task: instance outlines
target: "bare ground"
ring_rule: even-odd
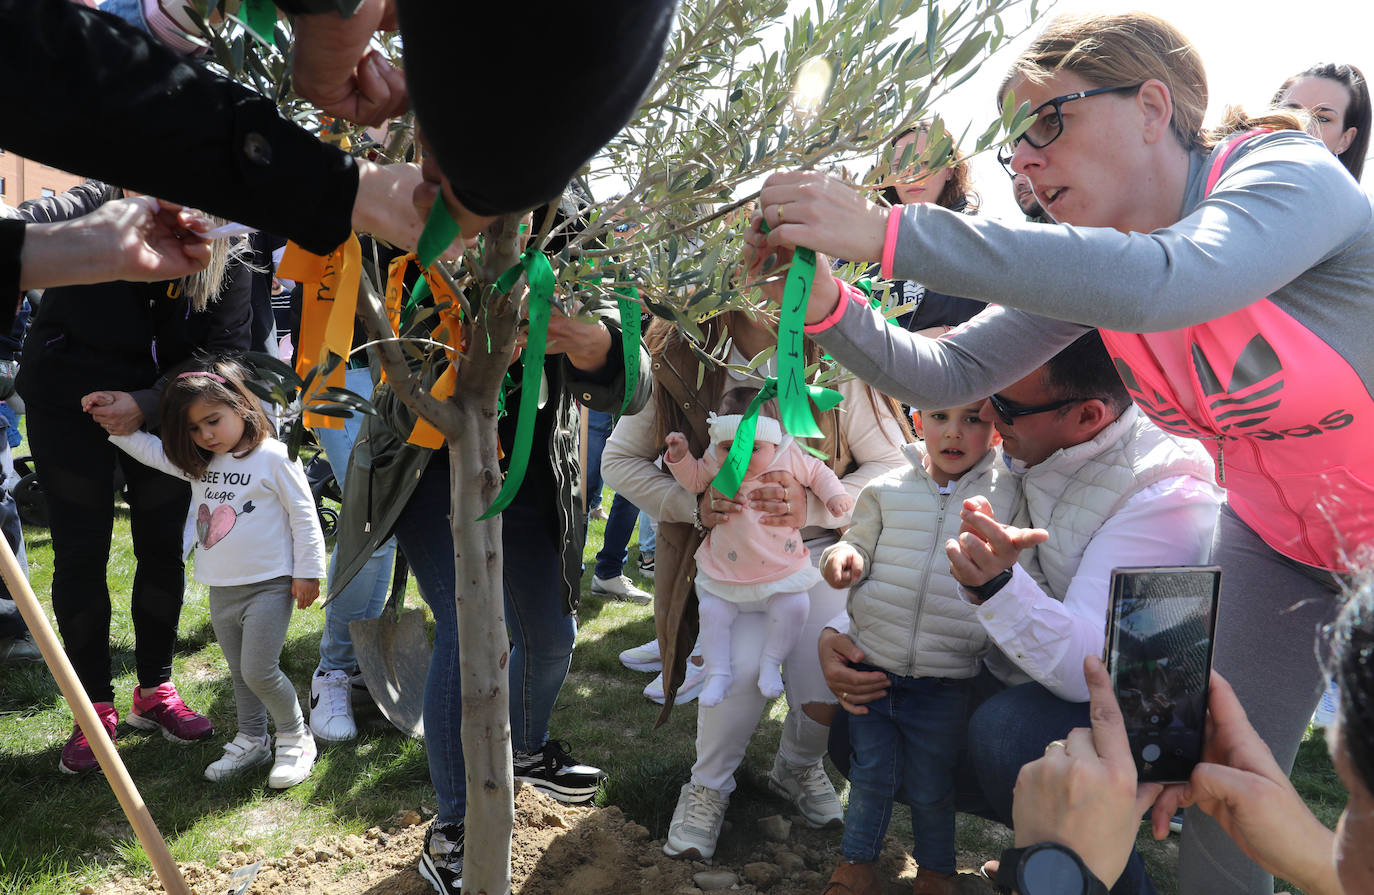
[[[763,818],[751,829],[736,829],[727,823],[719,850],[720,859],[712,865],[669,858],[662,853],[663,840],[652,840],[647,829],[627,819],[618,808],[579,808],[559,804],[526,787],[517,792],[512,856],[513,892],[522,895],[599,895],[610,891],[630,895],[699,895],[706,888],[722,888],[741,895],[817,895],[839,858],[840,833],[834,830],[813,830],[784,818]],[[365,834],[298,845],[291,854],[268,856],[251,852],[244,841],[234,842],[213,867],[189,863],[180,869],[196,895],[268,893],[279,895],[322,893],[337,895],[426,895],[434,890],[414,870],[427,825],[416,811],[402,811],[384,828],[374,828]],[[917,867],[896,841],[889,838],[879,864],[888,895],[910,892]],[[118,877],[105,886],[82,890],[120,895],[162,890],[155,877]],[[988,895],[993,887],[968,871],[961,875],[961,895]],[[262,862],[247,888],[240,888],[256,862]]]

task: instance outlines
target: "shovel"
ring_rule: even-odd
[[[372,698],[385,717],[398,729],[412,737],[423,737],[422,709],[425,686],[432,650],[425,628],[423,611],[418,608],[400,612],[406,586],[408,569],[403,554],[397,551],[391,594],[380,616],[375,619],[351,620],[349,627],[357,661]]]

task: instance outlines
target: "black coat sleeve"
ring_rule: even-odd
[[[329,253],[349,235],[358,174],[352,158],[280,116],[271,101],[180,57],[145,34],[114,17],[62,0],[0,0],[0,146],[29,158],[287,236],[315,253]]]
[[[98,181],[90,181],[77,185],[62,193],[54,196],[29,200],[21,203],[18,208],[20,216],[27,221],[35,223],[53,223],[75,219],[88,214],[107,202],[120,198],[120,190]]]
[[[582,165],[623,127],[637,108],[660,63],[676,9],[675,0],[601,0],[593,14],[579,11],[578,5],[546,7],[509,3],[456,3],[427,0],[398,0],[408,89],[423,132],[459,200],[477,214],[492,215],[526,210],[557,196]],[[525,90],[530,79],[552,74],[557,87],[542,95]],[[482,124],[481,138],[474,138],[474,121]],[[473,81],[465,73],[480,73]]]

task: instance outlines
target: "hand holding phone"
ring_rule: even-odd
[[[1188,778],[1197,762],[1201,761],[1221,569],[1215,566],[1114,568],[1111,607],[1108,623],[1105,660],[1121,710],[1140,782],[1181,782]]]

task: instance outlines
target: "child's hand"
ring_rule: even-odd
[[[674,431],[668,434],[666,438],[667,458],[669,462],[677,463],[687,458],[689,452],[687,440],[683,433]]]
[[[862,578],[864,573],[864,557],[857,549],[848,544],[841,542],[829,550],[821,570],[823,577],[830,586],[837,589],[848,588]]]
[[[90,412],[97,407],[113,405],[116,396],[111,392],[105,391],[90,392],[81,398],[81,407],[84,412]]]
[[[295,599],[297,608],[304,609],[311,605],[319,596],[319,579],[310,579],[292,578],[291,595]]]
[[[833,497],[826,502],[826,508],[831,515],[837,517],[842,517],[847,515],[852,511],[854,504],[853,500],[849,495],[845,494]]]

